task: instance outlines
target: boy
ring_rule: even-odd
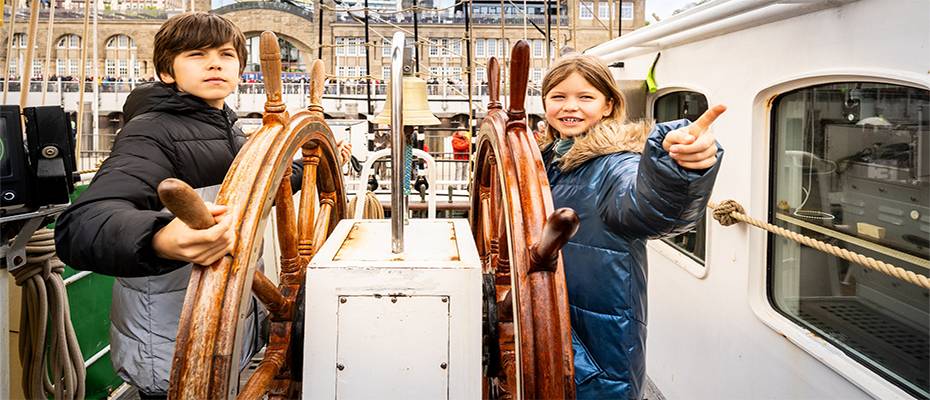
[[[208,265],[230,252],[235,239],[230,219],[225,216],[225,207],[207,203],[218,224],[206,230],[193,230],[164,210],[157,196],[156,187],[165,178],[174,177],[189,183],[207,201],[213,200],[235,155],[245,142],[245,137],[235,124],[236,116],[223,100],[236,89],[246,62],[245,38],[238,28],[222,16],[200,12],[182,14],[169,19],[160,29],[154,40],[154,68],[161,81],[139,86],[127,98],[123,111],[128,121],[118,136],[110,156],[103,164],[87,190],[57,221],[56,246],[60,258],[72,267],[115,276],[111,314],[111,358],[114,368],[122,379],[139,389],[142,398],[163,398],[166,394],[179,317],[190,273],[191,263]],[[253,305],[243,348],[243,362],[262,345],[252,342],[256,325]],[[292,187],[299,188],[301,172],[297,163]]]

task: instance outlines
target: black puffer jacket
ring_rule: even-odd
[[[223,110],[213,108],[197,97],[176,91],[173,87],[159,82],[138,87],[129,95],[124,106],[124,113],[128,121],[116,139],[110,156],[103,164],[87,190],[59,217],[56,228],[56,247],[59,257],[71,267],[121,277],[137,277],[163,274],[181,267],[186,263],[157,258],[151,245],[153,234],[170,222],[173,216],[165,211],[156,193],[157,184],[169,177],[181,179],[196,189],[220,184],[245,138],[241,131],[233,126],[237,116],[227,107]]]

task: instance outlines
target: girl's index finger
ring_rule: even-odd
[[[711,125],[722,113],[726,111],[726,106],[718,104],[708,110],[704,113],[693,123],[689,127],[689,133],[695,137],[699,136],[707,130]]]

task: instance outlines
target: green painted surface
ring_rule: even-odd
[[[91,274],[67,286],[68,297],[70,302],[71,318],[82,354],[85,360],[90,359],[94,355],[109,345],[109,330],[110,322],[109,315],[112,297],[112,286],[115,278],[98,274]],[[109,393],[121,385],[122,381],[116,374],[111,365],[109,352],[88,367],[85,382],[86,399],[106,399]],[[67,266],[62,276],[66,278],[79,272]],[[86,185],[77,187],[72,196],[72,201],[86,189]]]

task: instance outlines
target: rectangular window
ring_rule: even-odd
[[[591,20],[593,17],[593,2],[589,1],[579,1],[579,19],[584,20]]]
[[[476,57],[487,57],[486,54],[486,39],[477,39],[475,42],[475,53]]]
[[[545,50],[544,52],[545,41],[541,39],[532,40],[532,57],[535,58],[541,59],[545,57]]]
[[[531,81],[535,83],[541,83],[543,76],[542,69],[540,68],[533,68],[532,71],[531,77]]]
[[[116,65],[115,60],[111,60],[109,59],[105,61],[105,75],[109,77],[115,76],[116,74]]]
[[[598,18],[605,21],[610,19],[611,9],[612,4],[604,0],[601,0],[598,5]]]
[[[386,80],[390,78],[390,74],[391,68],[390,66],[384,66],[386,67],[382,67],[382,79],[385,80]]]
[[[79,69],[80,69],[79,61],[76,59],[71,59],[69,60],[70,68],[70,75],[75,76],[76,76],[80,73]]]
[[[634,3],[630,2],[621,2],[620,16],[621,20],[634,20]]]
[[[497,45],[497,40],[492,38],[493,39],[487,39],[487,47],[488,51],[487,52],[489,57],[492,56],[499,56]]]
[[[337,37],[336,36],[334,45],[335,47],[335,54],[338,56],[342,56],[346,54],[346,50],[345,46],[346,42],[346,38],[344,37]]]
[[[388,39],[384,39],[382,43],[382,57],[391,57],[391,53],[392,49],[391,41]]]
[[[128,60],[120,60],[118,61],[119,69],[118,75],[122,77],[128,77],[129,73],[128,66]]]
[[[683,119],[695,120],[708,109],[707,99],[703,94],[691,91],[678,91],[663,95],[655,101],[653,116],[657,122],[666,122]],[[706,235],[705,223],[703,219],[687,232],[662,240],[696,261],[703,265],[705,261]]]
[[[33,61],[32,72],[32,77],[39,77],[42,75],[43,67],[43,62],[39,60],[35,60]]]
[[[56,74],[59,76],[64,76],[68,74],[68,67],[67,60],[57,59],[56,62]]]
[[[772,104],[769,222],[781,227],[926,277],[930,271],[930,150],[930,90],[873,82],[844,82],[805,87],[777,96]],[[930,398],[930,364],[927,360],[930,337],[930,304],[926,290],[877,271],[771,234],[768,240],[768,294],[774,308],[795,323],[812,332],[916,398]]]
[[[477,83],[486,83],[486,69],[483,67],[477,67],[475,71],[475,78]]]
[[[439,57],[441,54],[442,39],[435,38],[431,38],[429,41],[429,47],[428,51],[429,57]]]

